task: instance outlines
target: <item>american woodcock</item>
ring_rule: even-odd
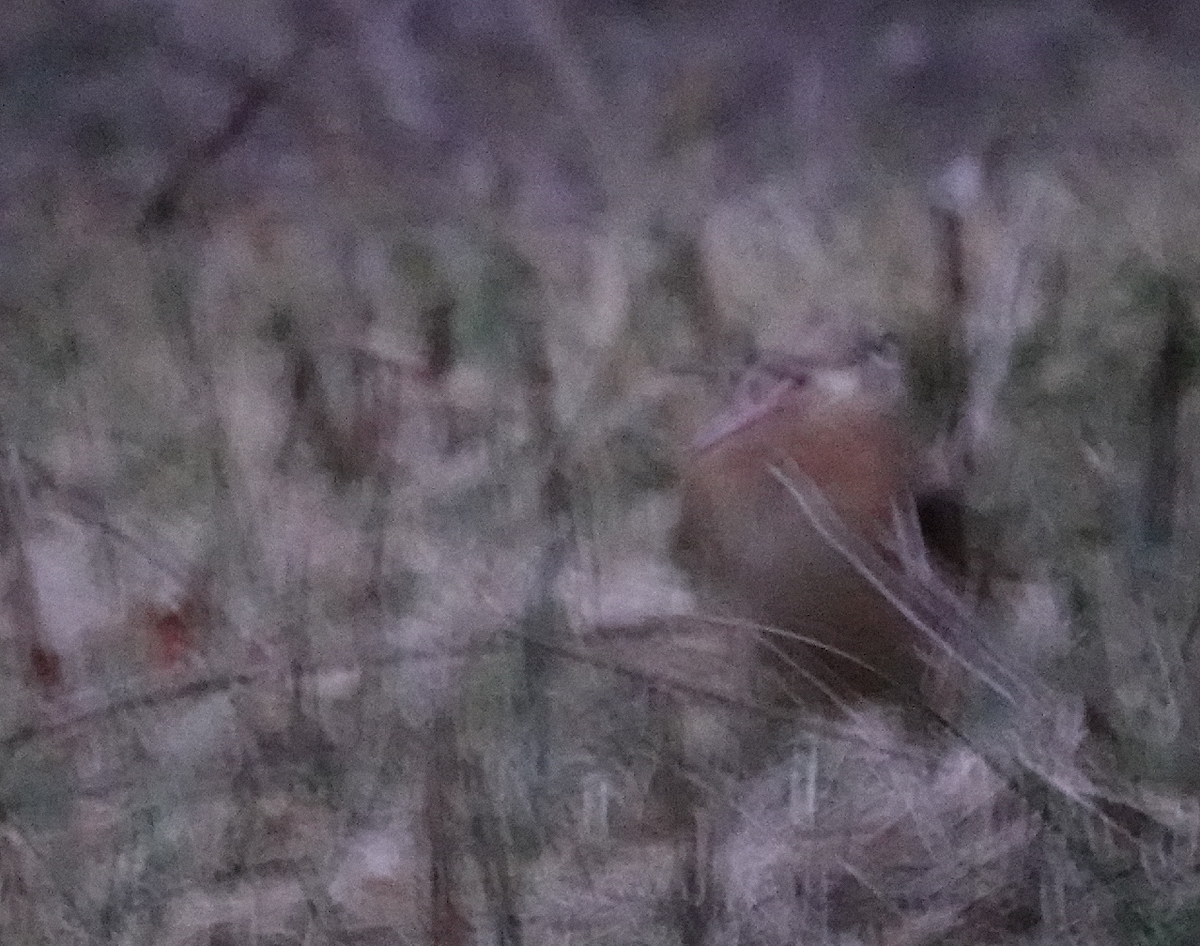
[[[884,698],[909,701],[918,697],[927,681],[926,642],[897,608],[815,522],[785,481],[790,469],[835,514],[839,529],[895,563],[898,510],[911,509],[916,453],[903,408],[904,380],[893,347],[877,341],[858,341],[837,355],[794,357],[776,353],[760,356],[737,385],[730,405],[697,437],[682,477],[681,507],[672,550],[676,561],[697,579],[705,607],[716,618],[740,618],[772,630],[728,626],[728,634],[748,634],[757,653],[757,696],[805,703]]]

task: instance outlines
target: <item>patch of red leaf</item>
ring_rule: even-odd
[[[186,663],[190,656],[199,652],[205,619],[205,610],[202,604],[194,598],[188,597],[179,606],[172,608],[150,606],[146,612],[146,626],[148,630],[149,659],[153,666],[165,670],[174,670]]]
[[[48,646],[36,642],[31,646],[27,671],[28,678],[30,682],[47,690],[57,689],[62,683],[62,672],[61,659],[57,652]]]

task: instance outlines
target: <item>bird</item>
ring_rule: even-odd
[[[863,702],[917,702],[930,691],[930,657],[926,640],[909,619],[821,529],[788,484],[789,473],[816,491],[847,534],[902,569],[896,546],[898,511],[917,508],[912,499],[919,463],[915,438],[905,417],[904,380],[894,339],[861,337],[835,351],[804,355],[764,351],[744,372],[727,406],[697,435],[681,471],[679,512],[672,541],[671,556],[694,579],[707,610],[719,618],[741,619],[738,626],[752,626],[751,643],[735,645],[752,658],[756,697],[796,705],[847,706]]]

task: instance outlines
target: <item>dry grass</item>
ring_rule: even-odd
[[[0,938],[6,943],[504,943],[1185,944],[1200,930],[1200,718],[1195,296],[1199,130],[1191,77],[1090,15],[1029,23],[982,71],[980,100],[941,101],[939,73],[1016,26],[1004,10],[952,17],[940,33],[913,11],[864,27],[860,72],[842,73],[837,21],[801,51],[725,11],[589,18],[557,3],[526,0],[499,26],[424,24],[441,48],[379,13],[328,10],[324,46],[221,27],[180,26],[192,52],[270,46],[261,125],[229,130],[202,88],[240,89],[237,62],[194,61],[209,85],[164,72],[161,49],[71,80],[90,94],[155,82],[184,141],[216,135],[181,156],[153,135],[117,158],[68,160],[14,117],[45,166],[5,171],[0,317],[0,620],[7,685],[0,703]],[[931,441],[929,479],[962,487],[970,509],[972,573],[948,589],[919,561],[895,568],[852,537],[791,470],[778,470],[825,538],[926,630],[969,697],[949,721],[860,706],[831,717],[761,705],[749,655],[762,629],[702,614],[666,552],[676,471],[696,426],[751,343],[804,348],[828,311],[901,336],[911,357],[915,417]],[[32,80],[66,32],[48,9],[9,41],[26,52],[7,81]],[[359,119],[399,114],[394,138]]]

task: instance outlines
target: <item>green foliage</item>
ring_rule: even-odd
[[[1200,940],[1200,900],[1190,900],[1171,908],[1139,902],[1121,902],[1117,919],[1122,932],[1122,943],[1131,946],[1190,946]]]
[[[0,808],[7,817],[34,830],[61,829],[69,816],[73,795],[73,780],[66,774],[69,761],[59,747],[34,746],[15,752],[8,761],[0,787]]]
[[[536,314],[530,310],[535,304],[536,275],[530,264],[510,247],[501,245],[490,247],[485,255],[475,296],[465,308],[458,323],[464,348],[468,353],[475,352],[495,364],[511,366],[521,363],[528,354],[527,327]]]

